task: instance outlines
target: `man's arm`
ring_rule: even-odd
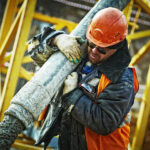
[[[79,37],[68,35],[63,31],[56,31],[54,28],[50,27],[45,27],[43,32],[42,33],[35,36],[28,42],[28,53],[33,60],[40,66],[42,66],[48,59],[53,53],[59,50],[67,57],[67,59],[75,63],[77,63],[80,61],[81,57],[80,44],[84,43],[84,40],[83,40]]]
[[[43,32],[39,34],[34,36],[28,43],[28,53],[33,60],[40,66],[42,66],[54,52],[55,52],[59,49],[57,47],[52,45],[52,40],[57,36],[61,34],[65,34],[64,33],[63,31],[56,31],[54,28],[50,27],[45,27],[43,30]]]
[[[54,94],[56,92],[56,87],[60,87],[61,83],[60,81],[63,81],[64,79],[62,76],[61,80],[56,80],[60,82],[56,84],[54,87],[54,84],[52,89],[51,87],[49,93],[48,97],[46,94],[49,92],[47,92],[45,87],[42,88],[39,86],[40,88],[39,87],[40,91],[35,88],[37,84],[33,84],[32,89],[32,91],[28,86],[28,85],[32,85],[30,83],[20,91],[21,95],[26,91],[27,95],[26,95],[25,98],[17,97],[13,98],[15,99],[14,101],[18,103],[19,102],[21,110],[23,109],[24,111],[26,110],[31,114],[24,115],[25,121],[27,117],[27,123],[24,123],[24,127],[26,125],[30,125],[28,124],[34,120],[32,119],[37,119],[37,117],[43,108],[44,106],[48,104],[48,100],[50,96],[50,99]],[[83,37],[85,37],[86,30],[88,25],[95,13],[103,8],[110,6],[122,9],[126,6],[129,1],[129,0],[119,2],[121,1],[119,0],[114,2],[113,0],[110,0],[109,3],[104,2],[106,1],[101,1],[97,2],[96,6],[94,7],[76,28],[72,33],[72,35],[79,35]],[[31,96],[30,91],[32,92],[32,95],[34,95],[33,92],[37,90],[38,96],[44,91],[40,89],[45,89],[44,90],[45,92],[43,96],[43,97],[38,98],[38,99],[33,99],[37,102],[36,103],[32,102],[33,100],[32,98],[26,99],[27,97],[26,96]],[[63,63],[62,67],[64,68],[69,66],[70,68],[66,70],[68,70],[71,71],[74,66],[70,65],[70,64],[68,65],[67,61],[64,62],[66,62],[65,65]],[[53,80],[51,79],[50,79],[46,82],[48,86],[52,84],[49,84],[54,82],[48,82]],[[46,98],[42,104],[42,105],[37,104],[40,102],[41,102],[42,98]],[[60,56],[59,54],[54,56],[57,58],[63,59],[61,54],[61,56]],[[43,70],[41,70],[39,74],[42,76],[40,77],[44,77],[43,72],[44,68]],[[15,116],[18,118],[22,115],[22,112],[18,112],[18,115]],[[25,107],[23,106],[25,106],[24,103],[27,99],[27,103],[25,104],[32,104]],[[32,111],[33,108],[39,108],[39,110],[37,111]],[[12,104],[11,104],[9,108],[9,110],[13,110]],[[57,70],[56,71],[56,78],[57,78],[59,74]],[[48,69],[49,65],[46,64],[45,68]],[[36,81],[34,80],[39,78],[37,78],[38,74],[32,81]],[[17,110],[18,110],[16,103],[12,103],[16,106]],[[0,137],[0,141],[2,141],[5,139],[1,138]],[[50,75],[53,75],[53,72],[50,72]],[[69,74],[65,69],[66,73],[66,74],[64,75]],[[1,129],[0,131],[0,134],[3,133]],[[42,79],[42,86],[44,81]],[[60,64],[55,64],[57,66],[56,67]],[[33,116],[33,118],[31,117],[30,119],[30,116]],[[6,127],[7,123],[7,121],[5,125]],[[28,108],[28,109],[25,108],[29,107]],[[12,135],[10,134],[9,134],[10,136]],[[39,81],[41,81],[40,79]],[[45,86],[45,84],[43,85]],[[54,88],[55,90],[53,90]],[[64,72],[64,69],[63,70]],[[45,81],[45,78],[44,79]],[[37,95],[36,97],[37,98]],[[7,146],[7,143],[6,144]]]
[[[133,79],[124,79],[120,82],[115,84],[109,84],[99,96],[96,102],[98,103],[95,103],[89,98],[85,95],[84,94],[82,90],[78,88],[64,96],[63,99],[64,104],[66,108],[74,104],[74,108],[72,110],[71,114],[73,117],[75,119],[85,126],[89,128],[95,132],[99,134],[105,135],[109,134],[115,130],[117,128],[118,128],[125,114],[128,109],[129,102],[133,101],[134,97],[134,92]]]

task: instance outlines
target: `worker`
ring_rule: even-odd
[[[64,111],[59,119],[59,124],[52,130],[57,130],[59,135],[59,149],[62,150],[127,150],[129,141],[130,127],[130,109],[133,104],[136,92],[138,91],[138,81],[135,72],[135,68],[128,68],[131,58],[129,52],[126,38],[127,32],[127,22],[123,13],[115,8],[109,7],[99,11],[93,18],[86,32],[86,52],[81,61],[81,53],[79,49],[79,44],[77,38],[63,33],[54,34],[55,31],[52,31],[55,36],[51,36],[49,45],[51,48],[56,47],[71,61],[79,63],[78,67],[65,79],[63,90],[61,92],[60,100]],[[15,114],[11,115],[11,113],[7,112],[4,120],[0,125],[0,127],[6,126],[8,121],[8,129],[15,136],[10,138],[15,139],[18,133],[24,129],[23,123],[15,117]],[[41,57],[45,54],[32,51],[33,47],[31,48],[33,59],[43,62],[46,60]],[[15,128],[9,123],[14,121]],[[49,136],[43,131],[43,136]],[[1,141],[1,133],[0,136],[0,148],[2,144]]]

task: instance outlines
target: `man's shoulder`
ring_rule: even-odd
[[[120,79],[120,81],[124,82],[122,81],[126,82],[124,81],[129,82],[133,82],[133,72],[131,68],[129,67],[127,67],[124,71]]]

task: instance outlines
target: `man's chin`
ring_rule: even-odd
[[[89,60],[92,64],[96,64],[98,63],[93,60],[90,60],[89,58]]]
[[[98,59],[94,59],[89,56],[88,59],[89,57],[89,61],[93,64],[97,64],[100,63],[96,60]]]
[[[101,61],[97,61],[89,58],[89,61],[93,64],[98,64],[103,63]]]

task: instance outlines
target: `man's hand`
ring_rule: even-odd
[[[71,74],[67,76],[67,78],[64,82],[64,84],[63,95],[68,93],[73,90],[77,87],[78,77],[78,76],[77,72],[72,72]]]
[[[59,35],[60,34],[64,34],[64,32],[62,31],[56,31],[54,28],[50,27],[45,27],[42,33],[39,34],[34,37],[29,41],[27,45],[28,53],[33,60],[40,66],[42,66],[52,54],[58,50],[58,48],[56,47],[51,46],[51,42],[54,37]]]
[[[72,72],[71,74],[67,76],[67,78],[64,82],[63,96],[61,97],[62,99],[62,107],[63,107],[65,111],[66,109],[68,113],[72,113],[71,112],[73,109],[75,105],[79,99],[83,94],[82,90],[79,88],[77,88],[78,79],[78,75],[77,72]]]
[[[61,35],[56,36],[53,42],[55,46],[56,45],[63,54],[64,52],[64,54],[67,58],[69,60],[75,63],[78,63],[80,61],[81,57],[80,44],[78,44],[84,41],[80,38],[82,37],[78,37],[65,34],[61,34]]]

